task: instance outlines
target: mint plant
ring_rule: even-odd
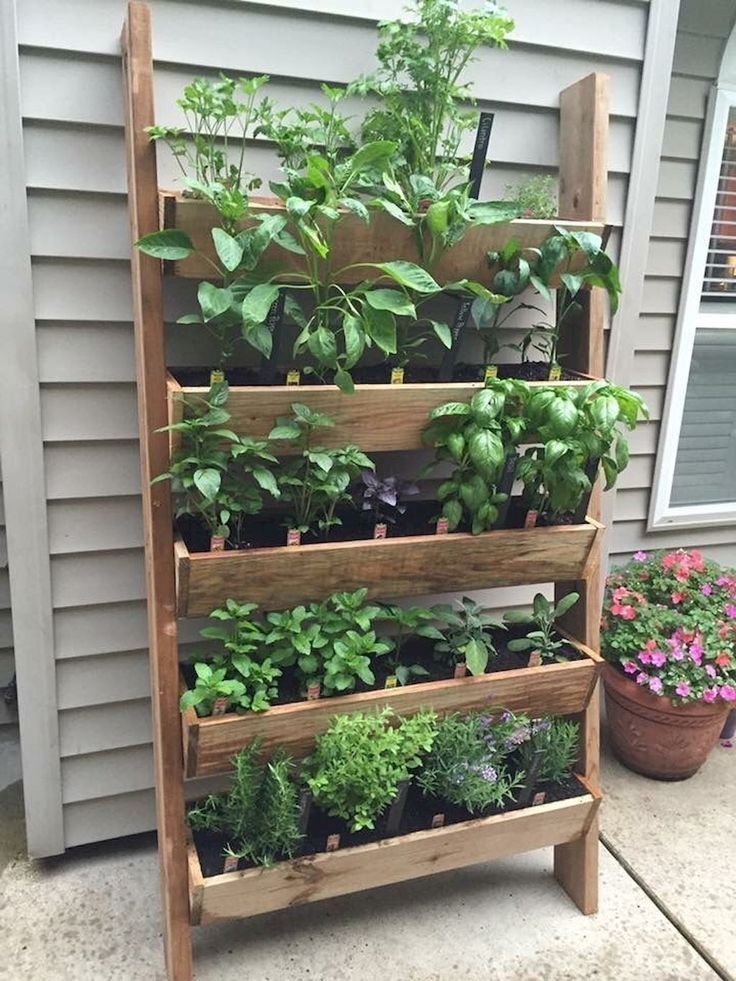
[[[458,713],[450,713],[439,720],[432,747],[417,778],[417,783],[425,795],[441,799],[465,808],[472,814],[481,813],[491,807],[500,807],[514,796],[514,792],[523,785],[525,775],[522,769],[512,772],[507,759],[516,747],[510,740],[520,725],[527,721],[524,716],[517,716],[507,713],[498,718],[482,713],[473,713],[463,716]]]
[[[379,713],[366,714],[356,713],[336,717],[327,731],[317,737],[314,751],[303,764],[306,782],[317,804],[330,815],[342,818],[354,832],[375,827],[376,821],[396,795],[400,782],[407,779],[421,765],[423,756],[431,749],[437,725],[434,712],[423,712],[394,724],[393,713],[387,708]]]
[[[579,594],[573,591],[565,596],[556,604],[550,603],[542,593],[537,593],[534,598],[532,612],[520,611],[508,611],[503,618],[505,623],[510,625],[515,624],[531,625],[533,629],[529,631],[525,637],[510,640],[507,645],[509,650],[519,652],[538,651],[543,660],[567,661],[564,651],[567,642],[556,633],[556,621],[569,611],[579,600]]]
[[[250,705],[246,693],[246,686],[242,681],[227,677],[228,671],[226,666],[213,667],[204,661],[193,664],[197,679],[194,688],[183,693],[180,700],[180,708],[182,712],[193,707],[199,716],[207,716],[211,714],[216,702],[221,699],[227,700],[228,706],[238,709],[245,709]]]
[[[371,666],[372,659],[385,654],[391,650],[391,643],[386,640],[379,640],[373,630],[361,634],[353,630],[349,630],[341,637],[331,643],[330,654],[324,658],[324,673],[322,681],[326,694],[345,693],[354,690],[358,679],[367,685],[374,685],[375,676]]]
[[[468,597],[463,597],[458,607],[447,605],[439,605],[434,609],[446,627],[441,631],[443,639],[435,645],[436,655],[441,659],[457,663],[465,663],[472,676],[481,675],[486,671],[489,661],[498,655],[489,629],[505,629],[504,624],[485,612],[480,605]]]

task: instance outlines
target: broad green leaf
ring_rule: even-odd
[[[343,330],[345,350],[345,369],[349,369],[358,363],[364,352],[365,346],[365,335],[363,323],[360,319],[352,314],[346,314],[343,319]]]
[[[243,320],[254,324],[263,324],[267,318],[272,305],[279,296],[279,288],[276,284],[266,283],[255,286],[247,295],[243,301],[242,308],[242,314]]]
[[[273,346],[273,336],[270,330],[262,323],[255,323],[251,321],[244,321],[242,327],[242,335],[247,342],[267,359],[271,357]]]
[[[549,406],[547,412],[548,425],[558,438],[563,438],[570,434],[575,427],[578,419],[578,411],[573,402],[565,398],[554,397]]]
[[[217,496],[219,492],[221,484],[221,475],[220,471],[212,468],[202,468],[195,471],[193,478],[194,484],[205,499],[212,502]]]
[[[366,207],[360,200],[354,198],[347,197],[341,198],[339,202],[340,206],[355,214],[364,222],[368,224],[370,220],[370,215]]]
[[[268,436],[269,440],[287,440],[289,441],[298,439],[301,435],[301,429],[297,424],[288,421],[280,423],[273,427]]]
[[[412,217],[401,209],[400,207],[384,198],[378,198],[373,202],[376,206],[380,207],[397,220],[406,226],[413,227],[415,223]]]
[[[252,470],[253,477],[262,489],[267,490],[274,498],[279,498],[281,495],[277,482],[272,472],[265,468],[255,467]]]
[[[441,343],[449,350],[452,346],[452,334],[449,326],[445,323],[431,320],[430,323],[435,334]]]
[[[624,470],[628,464],[629,460],[629,448],[627,442],[623,437],[619,436],[615,445],[615,458],[617,467],[620,472]]]
[[[468,447],[470,459],[478,471],[487,479],[494,480],[504,462],[505,456],[503,444],[500,438],[494,433],[487,430],[481,430],[473,435],[469,441]]]
[[[378,288],[367,291],[364,299],[369,306],[376,310],[387,310],[397,315],[402,315],[416,318],[416,310],[414,304],[401,292],[389,289]]]
[[[243,247],[236,239],[231,236],[223,229],[217,227],[212,229],[212,236],[217,254],[224,267],[230,272],[234,271],[239,265],[243,257]]]
[[[571,609],[579,600],[579,594],[576,592],[571,592],[562,598],[557,604],[554,611],[555,618],[561,617]]]
[[[442,509],[442,514],[448,521],[448,527],[449,531],[454,531],[458,526],[462,518],[462,504],[457,500],[448,500],[444,502]]]
[[[591,415],[597,426],[607,432],[611,430],[615,425],[618,419],[620,410],[618,400],[613,396],[600,395],[593,400],[590,406]]]
[[[338,388],[345,394],[353,394],[354,390],[354,383],[351,374],[339,365],[335,372],[334,381]]]
[[[471,414],[471,408],[469,403],[455,402],[449,402],[432,409],[429,415],[430,419],[436,419],[448,416],[466,416]]]
[[[565,454],[569,449],[568,445],[560,440],[552,439],[545,444],[544,451],[544,458],[546,463],[553,464]]]
[[[320,364],[332,367],[336,366],[337,351],[336,340],[333,332],[324,327],[320,326],[310,334],[307,343],[307,347]]]
[[[521,638],[517,639],[513,639],[507,642],[508,649],[514,652],[522,652],[530,650],[534,647],[534,642],[526,638]]]
[[[575,296],[581,288],[584,282],[584,277],[570,273],[561,273],[560,279],[567,289],[571,296]]]
[[[291,196],[286,201],[286,207],[287,211],[292,218],[300,219],[304,217],[309,213],[313,206],[314,202],[295,196]]]
[[[135,244],[138,249],[145,254],[161,260],[179,260],[187,258],[194,253],[195,249],[191,240],[187,234],[177,229],[167,229],[141,237]]]
[[[426,294],[439,293],[441,289],[432,276],[416,264],[403,260],[377,264],[377,268],[403,286],[419,293]]]
[[[377,310],[366,304],[363,309],[365,321],[366,332],[382,351],[387,354],[395,354],[397,350],[396,323],[394,315],[389,310]]]
[[[176,323],[182,325],[200,325],[203,323],[202,316],[198,314],[188,314],[177,318]]]
[[[497,420],[504,408],[505,398],[503,392],[488,388],[484,388],[475,393],[471,401],[471,408],[474,420],[481,426],[490,426]]]
[[[472,675],[476,676],[484,674],[488,663],[489,652],[486,645],[473,637],[464,647],[464,654],[467,667]]]
[[[390,141],[382,140],[365,144],[351,157],[347,159],[345,163],[351,177],[357,175],[365,170],[375,168],[389,160],[397,149],[397,143]]]
[[[204,321],[208,322],[228,311],[232,303],[232,294],[230,290],[217,287],[208,282],[200,282],[198,289],[198,300]]]

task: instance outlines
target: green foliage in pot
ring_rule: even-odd
[[[527,717],[506,712],[498,717],[482,713],[472,713],[465,716],[455,713],[444,716],[437,724],[437,731],[431,749],[417,778],[417,784],[425,794],[465,808],[472,814],[481,813],[491,807],[500,807],[513,798],[515,791],[523,785],[525,774],[520,768],[513,772],[508,763],[508,756],[517,749],[511,738],[522,726],[528,725]]]
[[[513,381],[495,381],[476,392],[469,403],[453,402],[439,406],[430,412],[430,423],[424,432],[424,441],[435,448],[435,462],[430,467],[449,460],[453,465],[453,473],[438,487],[437,496],[442,506],[442,516],[447,519],[449,531],[454,531],[465,521],[474,535],[491,529],[499,517],[498,507],[508,496],[498,490],[508,456],[524,434],[524,420],[519,408],[527,390]]]
[[[527,624],[533,627],[524,637],[510,640],[507,645],[509,650],[519,652],[539,652],[543,660],[567,661],[564,651],[568,643],[556,632],[556,621],[570,610],[579,601],[579,594],[574,591],[565,596],[556,604],[550,603],[542,593],[537,593],[534,598],[532,611],[510,611],[504,614],[504,622],[510,625]]]
[[[330,815],[344,819],[352,832],[374,828],[377,820],[396,795],[400,782],[407,779],[421,765],[423,756],[431,749],[437,726],[434,712],[423,712],[397,722],[388,708],[379,713],[337,716],[324,734],[317,736],[315,750],[303,765],[307,785],[313,794],[315,802]]]
[[[479,604],[467,597],[463,597],[458,606],[439,605],[434,608],[437,616],[443,622],[442,639],[435,646],[435,653],[442,659],[457,663],[465,663],[471,674],[475,676],[484,674],[490,660],[497,656],[497,652],[490,629],[505,630],[504,624],[484,611]]]
[[[278,419],[269,436],[270,440],[286,441],[295,444],[300,452],[281,462],[277,473],[278,485],[284,500],[290,508],[290,526],[303,533],[321,531],[326,537],[332,528],[340,524],[341,520],[336,514],[336,508],[340,503],[352,504],[353,500],[348,488],[364,469],[375,470],[375,464],[354,444],[336,448],[327,448],[314,444],[315,433],[320,429],[334,427],[334,421],[328,416],[296,402],[291,405],[293,416]]]
[[[294,855],[302,836],[299,830],[299,794],[293,778],[294,762],[279,749],[268,763],[259,762],[261,739],[253,741],[233,758],[234,771],[228,794],[211,795],[188,811],[188,821],[193,830],[221,831],[229,840],[225,854],[268,867],[280,858],[289,858]]]

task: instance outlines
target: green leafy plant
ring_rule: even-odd
[[[532,612],[520,611],[509,611],[504,614],[504,623],[530,625],[534,627],[525,637],[510,640],[507,645],[510,650],[519,652],[538,651],[544,660],[566,661],[564,650],[567,642],[556,633],[556,620],[569,611],[579,601],[579,594],[573,591],[565,596],[556,604],[550,603],[542,593],[537,593],[534,598]]]
[[[304,107],[292,107],[277,111],[270,101],[262,107],[256,135],[262,134],[274,143],[283,165],[287,171],[297,172],[306,169],[310,157],[322,155],[333,169],[343,158],[356,149],[354,139],[348,127],[348,119],[341,111],[341,104],[350,92],[350,88],[339,88],[323,84],[319,87],[326,100],[326,104],[312,103]]]
[[[461,180],[460,169],[465,162],[461,155],[461,145],[466,134],[476,127],[477,115],[466,108],[471,100],[469,85],[463,84],[464,73],[484,44],[505,48],[507,35],[513,30],[514,22],[489,3],[476,10],[465,11],[456,0],[417,0],[406,11],[406,19],[385,22],[379,25],[378,70],[372,77],[362,79],[356,88],[379,97],[380,105],[366,114],[362,131],[364,140],[382,139],[395,141],[400,156],[397,167],[401,182],[406,185],[411,175],[420,175],[430,180],[441,190]]]
[[[491,807],[500,807],[514,796],[514,791],[523,784],[525,775],[522,769],[512,772],[507,763],[507,757],[517,748],[512,740],[518,729],[528,721],[524,716],[514,716],[507,712],[497,719],[487,714],[475,713],[462,716],[458,712],[444,716],[438,723],[435,738],[417,780],[418,787],[426,794],[465,808],[472,814],[482,812]]]
[[[388,708],[379,713],[337,716],[324,734],[317,736],[314,753],[303,763],[306,781],[316,803],[330,815],[345,819],[352,831],[375,827],[375,822],[396,795],[400,782],[407,779],[421,765],[423,756],[431,749],[437,726],[435,713],[422,712],[395,725],[392,712]]]
[[[432,623],[437,617],[438,612],[435,608],[411,607],[404,608],[397,605],[385,605],[380,616],[396,628],[396,633],[393,637],[394,648],[388,659],[392,672],[402,686],[408,684],[412,679],[429,676],[429,672],[422,665],[405,663],[402,659],[405,643],[411,636],[418,636],[438,641],[444,641],[444,634]]]
[[[525,218],[544,219],[554,218],[558,212],[558,205],[555,181],[550,175],[533,175],[522,181],[515,187],[511,185],[506,186],[506,197],[517,206],[521,216]]]
[[[327,694],[336,693],[345,693],[354,689],[358,679],[368,685],[375,684],[375,676],[371,667],[372,658],[388,653],[391,649],[391,643],[386,640],[379,640],[373,630],[361,634],[354,630],[347,630],[342,638],[333,640],[330,655],[324,658],[324,674],[322,683]]]
[[[297,788],[293,780],[294,762],[279,749],[267,764],[259,763],[262,742],[257,738],[234,757],[230,790],[227,794],[211,795],[188,812],[188,820],[193,830],[218,830],[230,839],[224,853],[268,867],[279,857],[293,857],[302,837],[299,828],[299,800]]]
[[[498,655],[489,628],[504,630],[504,624],[485,612],[480,605],[468,597],[463,597],[458,607],[443,605],[435,607],[436,613],[445,625],[445,629],[441,631],[443,639],[435,645],[435,652],[440,658],[460,663],[464,662],[473,676],[485,673],[489,661]]]
[[[226,700],[228,706],[243,710],[249,708],[249,700],[246,694],[246,686],[242,681],[228,677],[228,667],[220,663],[216,668],[205,662],[196,662],[194,668],[197,678],[194,688],[183,693],[180,700],[180,708],[182,712],[193,707],[199,716],[207,716],[211,714],[216,702],[221,699]]]
[[[247,209],[248,192],[261,186],[261,180],[245,169],[245,151],[248,139],[254,135],[267,105],[267,100],[257,103],[258,92],[268,81],[268,76],[234,79],[221,74],[217,82],[197,77],[186,86],[177,103],[186,120],[186,127],[150,126],[146,131],[153,142],[162,141],[169,147],[182,173],[184,184],[190,194],[210,201],[218,210],[225,226],[231,230]]]
[[[524,433],[524,419],[519,409],[527,388],[514,382],[496,380],[474,394],[470,403],[450,402],[435,408],[430,414],[430,423],[424,432],[424,441],[435,447],[435,460],[430,468],[449,460],[454,466],[451,476],[439,485],[437,496],[450,531],[454,531],[465,521],[474,535],[493,528],[499,516],[498,505],[507,500],[507,493],[498,491],[507,457]]]
[[[532,769],[532,761],[537,757],[536,783],[558,783],[564,781],[573,771],[578,757],[579,725],[572,721],[554,718],[537,720],[531,723],[528,740],[523,744],[520,752],[522,765],[530,774]]]
[[[278,485],[285,501],[291,509],[291,526],[303,533],[321,530],[326,537],[332,528],[342,522],[335,512],[340,503],[354,504],[348,488],[364,469],[375,470],[375,464],[353,444],[335,448],[327,448],[313,445],[314,434],[319,429],[334,426],[334,421],[323,413],[319,413],[300,403],[292,403],[292,418],[279,418],[269,436],[270,440],[283,440],[296,444],[299,452],[280,464],[278,476]]]

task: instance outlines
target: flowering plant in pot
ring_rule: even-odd
[[[736,575],[707,560],[695,549],[651,553],[637,552],[629,564],[608,577],[603,610],[601,652],[609,663],[604,674],[609,733],[614,754],[629,768],[657,779],[686,779],[699,769],[717,740],[729,709],[736,707]]]

